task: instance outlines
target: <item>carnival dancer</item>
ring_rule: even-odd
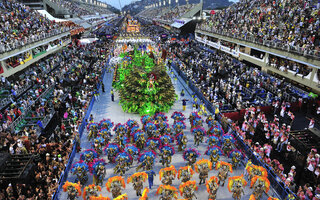
[[[173,125],[172,124],[173,131],[174,129],[175,134],[183,133],[183,130],[186,129],[186,126],[184,122],[182,121],[175,121]]]
[[[151,170],[153,165],[154,165],[154,162],[156,157],[156,153],[154,151],[150,150],[143,152],[138,159],[138,160],[141,164],[137,167],[137,171],[142,168],[145,170],[143,171]]]
[[[178,151],[182,151],[185,150],[185,149],[187,145],[188,140],[186,136],[185,137],[184,133],[180,133],[175,136],[176,142],[176,143],[178,146]]]
[[[241,176],[239,176],[229,177],[228,182],[228,189],[230,193],[231,191],[233,199],[236,200],[240,200],[242,196],[243,193],[244,195],[244,188],[247,184],[247,183],[244,178],[242,174]]]
[[[186,150],[185,150],[183,154],[184,161],[185,159],[188,162],[187,165],[192,166],[192,168],[197,159],[200,155],[200,153],[195,149],[190,148]]]
[[[159,195],[161,195],[159,199],[160,200],[170,200],[177,199],[178,195],[177,189],[175,187],[168,185],[160,185],[158,189],[157,190],[156,194]]]
[[[207,140],[206,142],[208,143],[209,147],[212,146],[220,146],[219,142],[219,138],[218,137],[214,135],[210,135]]]
[[[103,197],[101,193],[99,196],[91,196],[89,200],[112,200],[108,197]]]
[[[133,183],[133,187],[136,192],[137,197],[138,196],[142,196],[141,190],[143,189],[143,182],[145,182],[148,176],[147,173],[143,172],[137,172],[130,176],[127,180],[127,184],[129,184],[131,182]]]
[[[170,135],[166,134],[164,136],[163,134],[160,138],[161,144],[164,145],[171,145],[169,144],[173,142],[173,139]]]
[[[244,158],[244,154],[239,150],[237,149],[233,149],[235,150],[230,151],[228,157],[232,159],[232,166],[235,170],[237,168],[241,160],[242,159]]]
[[[199,189],[198,188],[196,185],[196,181],[188,181],[184,183],[182,183],[179,187],[180,195],[183,196],[184,199],[191,200],[193,199],[193,197],[197,198],[195,194],[195,191]]]
[[[154,137],[154,134],[157,129],[157,127],[154,122],[150,121],[151,122],[147,122],[144,126],[145,133],[147,133],[147,136],[150,137]]]
[[[183,113],[176,111],[171,115],[172,120],[173,118],[174,120],[174,124],[179,121],[184,121],[186,119]]]
[[[63,190],[64,192],[68,192],[68,197],[66,197],[70,200],[74,200],[77,199],[77,196],[81,196],[81,188],[80,183],[74,183],[66,181],[64,185],[63,186]]]
[[[219,146],[211,146],[210,148],[210,145],[205,153],[206,155],[210,156],[210,160],[213,166],[214,167],[215,167],[217,162],[219,161],[220,157],[220,155],[223,155],[223,151],[221,150]]]
[[[79,162],[74,163],[71,170],[74,175],[76,175],[77,178],[76,178],[75,182],[80,182],[82,186],[83,185],[87,182],[88,178],[87,172],[88,174],[89,169],[88,165],[84,162],[83,161],[79,161]]]
[[[209,195],[208,199],[211,200],[216,200],[216,196],[218,188],[219,188],[218,179],[217,177],[213,176],[206,182],[207,193],[208,191]]]
[[[114,123],[109,119],[104,119],[100,121],[98,127],[100,130],[104,129],[111,130],[111,129],[114,125]]]
[[[140,150],[144,149],[146,141],[145,133],[138,129],[138,130],[131,134],[136,145]]]
[[[87,127],[88,132],[89,130],[88,137],[87,135],[89,142],[92,138],[96,138],[98,133],[98,124],[93,122],[91,122]]]
[[[115,161],[117,164],[114,169],[114,173],[116,174],[120,174],[118,175],[123,176],[128,169],[129,169],[128,167],[131,162],[132,164],[132,158],[129,154],[125,152],[121,152],[120,154],[119,152],[115,158]]]
[[[160,163],[162,163],[162,165],[168,167],[170,165],[173,154],[174,156],[175,151],[173,147],[169,145],[163,145],[160,150],[160,154],[161,160],[160,158]]]
[[[181,182],[185,182],[189,181],[192,177],[194,173],[194,172],[191,167],[192,166],[183,166],[185,167],[180,167],[178,171],[178,179],[181,179]]]
[[[226,134],[225,133],[222,137],[222,148],[224,152],[225,155],[228,155],[231,150],[233,149],[232,145],[234,142],[235,141],[232,135]]]
[[[114,163],[116,155],[120,152],[120,148],[118,144],[114,143],[110,143],[108,144],[107,144],[103,150],[107,156],[110,163]]]
[[[202,159],[198,161],[195,164],[195,170],[198,174],[199,172],[199,178],[200,180],[199,185],[204,184],[205,184],[206,180],[207,177],[208,179],[208,174],[211,169],[212,171],[212,164],[209,160],[205,159]]]
[[[253,194],[256,200],[260,200],[263,194],[264,193],[268,193],[270,186],[270,182],[267,177],[259,176],[254,176],[251,181],[250,189],[251,188],[253,188]]]
[[[123,177],[119,176],[117,176],[109,178],[106,184],[106,187],[107,191],[112,193],[112,197],[115,198],[119,196],[120,196],[122,191],[121,190],[122,188],[125,189],[125,182]]]
[[[103,137],[99,136],[95,138],[94,139],[92,143],[92,148],[94,148],[94,149],[98,154],[99,155],[103,154],[102,153],[102,148],[106,143],[105,144],[105,139]]]
[[[165,185],[172,185],[172,181],[174,180],[177,173],[177,171],[173,165],[172,166],[164,168],[162,168],[159,172],[160,177],[160,181]]]
[[[232,166],[230,163],[227,163],[223,161],[219,161],[216,165],[216,170],[219,170],[218,175],[219,180],[218,184],[220,185],[221,181],[222,182],[221,186],[224,186],[225,180],[227,179],[229,171],[231,173],[233,173]]]
[[[252,178],[256,176],[260,176],[267,177],[268,175],[267,171],[264,167],[251,164],[252,165],[247,166],[247,171],[249,176],[248,179],[251,180],[252,180]]]
[[[133,144],[127,144],[125,148],[124,149],[125,152],[129,154],[132,158],[130,163],[127,164],[130,166],[131,166],[133,162],[133,160],[137,159],[140,152],[140,150]]]
[[[154,152],[158,151],[159,148],[161,143],[160,139],[155,137],[150,137],[152,138],[148,138],[146,143],[146,147],[147,147],[151,150],[156,151]]]
[[[90,185],[85,187],[83,191],[83,200],[88,200],[92,198],[90,197],[96,197],[98,196],[98,192],[101,191],[101,187],[99,186],[94,185],[96,184],[92,184]]]
[[[206,132],[204,128],[199,126],[196,127],[191,129],[191,132],[194,136],[194,144],[195,146],[199,146],[199,144],[203,142],[203,139],[206,134]]]
[[[94,159],[93,164],[92,162],[92,167],[90,171],[93,173],[93,184],[98,185],[102,185],[104,177],[105,177],[106,171],[105,167],[106,163],[103,159]]]

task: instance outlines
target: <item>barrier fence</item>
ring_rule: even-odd
[[[52,200],[59,200],[58,194],[59,194],[64,183],[67,179],[68,178],[68,174],[72,166],[73,160],[77,151],[77,145],[75,139],[73,141],[73,147],[72,151],[69,156],[69,160],[64,171],[61,175],[59,180],[59,184],[58,188],[52,197]],[[79,127],[79,138],[81,138],[83,134],[85,128],[92,109],[94,104],[95,99],[93,94],[93,96],[91,98],[89,105],[87,109],[86,114],[82,121],[80,126]],[[104,76],[106,72],[106,67],[104,67],[102,73],[101,80],[103,81]],[[99,91],[100,87],[100,83],[97,84],[97,88]],[[109,60],[111,59],[108,59],[107,63],[109,63]]]
[[[294,196],[296,200],[297,199],[298,199],[296,195],[287,187],[284,184],[281,180],[279,176],[275,174],[271,168],[266,164],[257,156],[254,153],[250,147],[242,140],[237,132],[233,130],[233,129],[229,123],[227,126],[229,130],[229,132],[233,135],[237,142],[236,144],[246,155],[248,159],[251,159],[253,164],[263,166],[268,172],[268,178],[270,182],[271,185],[277,193],[281,199],[286,199],[290,194]],[[215,109],[213,106],[199,90],[193,83],[191,83],[185,73],[179,69],[175,63],[172,63],[172,66],[182,79],[187,83],[189,87],[197,96],[200,99],[204,102],[207,108],[211,113],[215,113]],[[222,117],[222,113],[217,116],[219,122],[221,123]],[[177,62],[180,64],[181,62],[182,61]]]

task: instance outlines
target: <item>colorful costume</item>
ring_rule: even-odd
[[[120,152],[120,148],[118,144],[114,143],[110,143],[106,145],[106,146],[103,150],[108,157],[108,159],[110,163],[114,163],[115,159],[115,156]]]
[[[98,154],[97,153],[94,149],[89,149],[85,150],[82,154],[81,152],[80,159],[80,160],[85,162],[87,164],[91,163],[96,158],[98,158]]]
[[[148,200],[148,197],[149,189],[147,188],[146,187],[142,193],[142,196],[138,199],[141,200]]]
[[[223,183],[221,185],[224,186],[225,181],[228,176],[228,172],[233,173],[232,166],[230,163],[222,162],[224,161],[219,161],[216,165],[216,170],[219,170],[218,176],[219,180],[218,184],[220,185],[221,182]]]
[[[77,176],[76,180],[74,181],[77,182],[79,181],[83,186],[87,181],[88,179],[87,171],[88,173],[89,169],[88,165],[84,162],[83,161],[79,161],[79,162],[74,163],[74,165],[73,165],[71,170],[73,174]]]
[[[127,184],[129,184],[131,182],[133,183],[133,187],[136,192],[137,197],[138,196],[142,196],[141,190],[143,189],[143,182],[145,182],[148,176],[147,173],[143,172],[138,172],[130,176],[127,180]]]
[[[219,185],[218,182],[218,178],[214,176],[212,176],[206,183],[207,192],[209,193],[209,198],[207,199],[211,200],[209,199],[213,200],[216,200],[216,196]]]
[[[124,150],[125,152],[129,154],[132,158],[131,163],[129,163],[129,166],[131,166],[133,162],[133,160],[137,158],[140,152],[140,150],[133,144],[127,144]]]
[[[178,171],[178,179],[181,179],[181,182],[186,182],[190,180],[194,173],[194,172],[190,166],[186,166],[184,167],[180,167]]]
[[[242,158],[243,160],[244,156],[243,154],[240,150],[236,149],[233,149],[235,150],[230,151],[228,157],[232,159],[232,165],[234,169],[235,167],[235,170],[238,166]]]
[[[247,183],[244,178],[242,174],[241,176],[237,176],[231,177],[228,179],[228,191],[232,193],[232,197],[236,200],[240,200],[242,195],[243,193],[244,195],[244,188],[247,184]]]
[[[160,152],[161,152],[160,154],[161,160],[160,158],[160,163],[162,163],[162,165],[168,167],[171,162],[172,156],[174,155],[175,151],[173,147],[169,145],[165,145],[161,147]]]
[[[124,175],[126,170],[127,170],[130,163],[132,163],[132,158],[129,154],[125,152],[121,152],[120,154],[119,152],[115,158],[115,161],[117,164],[114,169],[114,173],[119,175],[122,176]]]
[[[202,182],[204,184],[206,182],[206,178],[208,178],[208,174],[211,169],[212,171],[212,164],[209,160],[205,159],[202,159],[198,161],[195,164],[195,170],[198,174],[199,172],[199,177],[200,181],[199,183],[201,186]]]
[[[92,142],[92,148],[94,148],[94,149],[98,154],[99,155],[103,154],[102,153],[102,148],[105,144],[105,140],[104,138],[100,136],[101,137],[97,137],[93,139],[95,140]]]
[[[97,186],[93,184],[90,185],[85,187],[83,191],[83,200],[89,200],[91,196],[92,197],[96,197],[98,196],[98,192],[101,191],[101,187],[99,186]]]
[[[163,145],[168,145],[173,142],[173,138],[169,135],[166,134],[160,137],[161,143]]]
[[[106,163],[103,159],[94,159],[93,164],[92,162],[92,167],[90,171],[92,171],[93,175],[93,183],[96,185],[102,185],[104,177],[105,177],[106,171],[105,167]]]
[[[188,200],[192,200],[194,196],[196,198],[195,194],[194,192],[199,188],[196,185],[196,181],[188,181],[184,183],[182,183],[179,187],[180,195],[184,198]]]
[[[184,160],[186,160],[188,162],[187,165],[192,166],[194,166],[192,165],[196,162],[197,158],[201,155],[200,154],[196,149],[188,148],[190,149],[185,150],[183,156]]]
[[[177,171],[174,166],[169,166],[171,167],[162,168],[159,172],[160,177],[160,181],[165,185],[172,185],[172,181],[174,180],[177,173]]]
[[[178,146],[178,151],[182,151],[185,150],[185,149],[187,145],[187,141],[188,143],[187,137],[182,133],[180,133],[176,135],[176,143]]]
[[[175,187],[168,185],[160,185],[158,189],[157,190],[156,194],[159,195],[160,193],[161,197],[160,196],[159,200],[170,200],[177,199],[178,195],[177,189]]]
[[[203,142],[203,139],[206,134],[206,132],[204,128],[199,126],[196,127],[191,129],[191,132],[194,136],[194,144],[195,146],[199,146],[199,144]]]
[[[207,140],[208,145],[211,146],[220,146],[219,143],[219,138],[218,137],[214,135],[210,135]]]
[[[146,143],[146,148],[147,146],[150,150],[157,151],[155,150],[159,149],[161,142],[159,138],[156,138],[152,137],[148,139]]]
[[[234,140],[233,136],[226,134],[225,133],[222,137],[222,148],[224,152],[225,155],[228,155],[231,150],[233,149],[232,144],[233,143],[236,141]]]
[[[153,137],[155,136],[154,133],[157,129],[156,125],[152,122],[150,122],[152,121],[148,122],[144,125],[144,129],[148,136],[149,137]]]
[[[249,180],[250,180],[254,177],[256,176],[260,176],[267,177],[268,175],[267,170],[261,166],[250,164],[252,165],[248,165],[246,168],[247,172],[249,176]]]
[[[267,193],[268,193],[270,186],[270,181],[266,178],[268,177],[258,176],[254,176],[251,181],[250,189],[251,188],[253,188],[253,194],[256,200],[260,200],[264,192]]]
[[[178,134],[183,132],[183,129],[186,129],[186,126],[184,122],[182,121],[175,121],[173,125],[172,126],[172,127],[175,132],[175,134]]]
[[[215,167],[217,162],[219,161],[220,157],[220,155],[223,155],[223,151],[219,148],[221,147],[215,146],[210,146],[212,147],[208,147],[207,151],[204,153],[209,156],[210,156],[210,161],[212,162],[213,166],[214,167]]]
[[[125,182],[123,178],[124,177],[118,176],[113,177],[109,178],[106,184],[106,187],[107,191],[112,193],[112,197],[115,198],[121,195],[121,188],[125,189]]]
[[[131,134],[135,143],[137,147],[141,150],[144,148],[146,141],[145,133],[140,130],[139,130],[135,131],[135,132]]]
[[[176,123],[178,121],[184,121],[186,119],[183,113],[176,111],[171,115],[172,120],[173,119],[174,119],[174,123]]]
[[[90,123],[87,127],[88,132],[89,130],[88,137],[87,135],[89,142],[92,138],[96,138],[98,133],[98,129],[99,125],[96,123]]]
[[[89,200],[112,200],[108,197],[103,197],[101,193],[99,196],[91,196]]]
[[[154,164],[155,159],[156,157],[156,153],[154,151],[150,150],[148,150],[141,154],[139,158],[138,159],[138,160],[141,164],[138,166],[136,170],[138,171],[142,166],[145,171],[148,170],[152,169],[152,167]]]
[[[70,200],[74,200],[79,196],[81,195],[81,188],[80,183],[74,183],[66,181],[64,185],[63,186],[63,190],[64,192],[68,192],[68,197],[66,197]]]

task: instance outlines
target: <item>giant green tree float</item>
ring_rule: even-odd
[[[114,88],[119,91],[120,99],[120,104],[125,112],[134,113],[139,113],[140,115],[147,114],[153,114],[156,112],[168,112],[175,101],[177,97],[171,80],[166,71],[164,64],[156,64],[153,53],[143,53],[137,50],[128,53],[122,54],[123,60],[119,67],[117,69],[115,79],[113,83]]]

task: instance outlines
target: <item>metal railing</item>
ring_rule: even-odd
[[[291,45],[289,45],[287,41],[276,40],[274,41],[268,40],[261,38],[256,37],[254,36],[241,33],[234,33],[222,30],[216,30],[207,26],[204,26],[203,24],[198,26],[197,25],[197,29],[211,33],[213,33],[233,38],[241,40],[249,41],[250,42],[261,45],[276,49],[282,50],[288,52],[297,54],[301,56],[305,56],[310,57],[314,59],[320,60],[320,51]]]

